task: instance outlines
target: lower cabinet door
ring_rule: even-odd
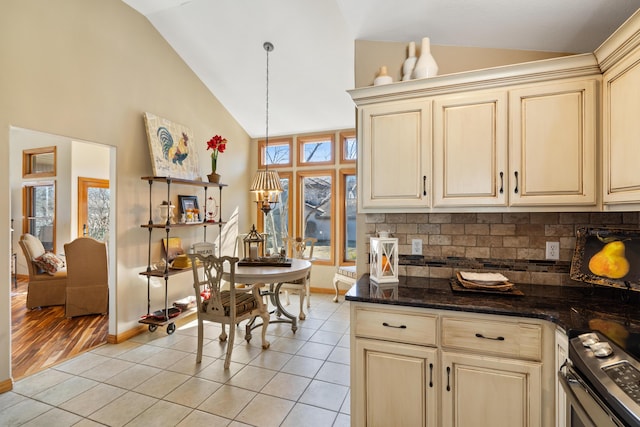
[[[442,426],[471,427],[483,426],[500,427],[537,427],[542,425],[541,400],[541,381],[542,363],[536,362],[454,353],[443,351],[441,355],[442,387]]]
[[[437,423],[436,401],[437,402],[436,348],[358,338],[355,342],[354,364],[352,366],[352,407],[351,414],[353,426],[379,426],[383,427],[394,426],[422,426],[435,427]]]

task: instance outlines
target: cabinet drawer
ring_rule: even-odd
[[[540,325],[515,322],[503,322],[472,319],[461,319],[444,317],[442,321],[442,347],[470,350],[479,353],[495,354],[531,360],[541,360],[542,354],[542,330]]]
[[[359,308],[355,312],[355,321],[352,325],[355,329],[356,336],[365,337],[423,345],[436,345],[437,316],[433,315],[427,315],[396,310],[374,310]]]

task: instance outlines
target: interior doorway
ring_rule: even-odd
[[[16,127],[10,127],[10,207],[15,230],[25,232],[24,223],[30,222],[29,215],[25,216],[25,188],[53,183],[55,190],[55,207],[51,215],[55,226],[52,237],[50,250],[57,254],[64,254],[64,244],[84,234],[82,225],[87,224],[87,234],[107,243],[109,268],[109,315],[93,319],[89,315],[70,319],[64,318],[64,306],[29,310],[25,310],[12,319],[11,339],[12,353],[12,372],[15,365],[14,357],[19,353],[34,361],[34,355],[56,341],[55,351],[45,351],[49,356],[42,359],[49,364],[59,363],[52,354],[71,358],[78,347],[87,344],[89,348],[106,342],[109,330],[115,330],[115,243],[115,172],[116,148],[108,145]],[[24,175],[22,168],[24,151],[36,152],[43,147],[55,147],[57,168],[46,178]],[[12,303],[19,300],[19,294],[26,292],[27,287],[20,284],[29,280],[26,262],[17,242],[22,233],[16,232],[12,239],[16,260],[17,286],[11,293]],[[58,327],[57,332],[61,332],[60,325],[64,323],[66,330],[61,334],[47,334],[33,335],[37,329],[46,329],[42,327],[33,328],[33,324],[44,325],[48,322]],[[34,373],[30,367],[28,374]],[[52,338],[52,343],[46,341]]]

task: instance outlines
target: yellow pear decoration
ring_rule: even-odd
[[[596,275],[614,279],[618,279],[622,278],[628,274],[630,266],[628,261],[625,257],[625,244],[621,241],[613,241],[606,244],[599,252],[592,256],[589,262],[589,270]]]

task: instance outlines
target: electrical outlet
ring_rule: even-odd
[[[559,260],[559,252],[560,248],[559,246],[559,242],[546,242],[546,259],[549,260]]]
[[[412,255],[422,255],[422,239],[412,239]]]

